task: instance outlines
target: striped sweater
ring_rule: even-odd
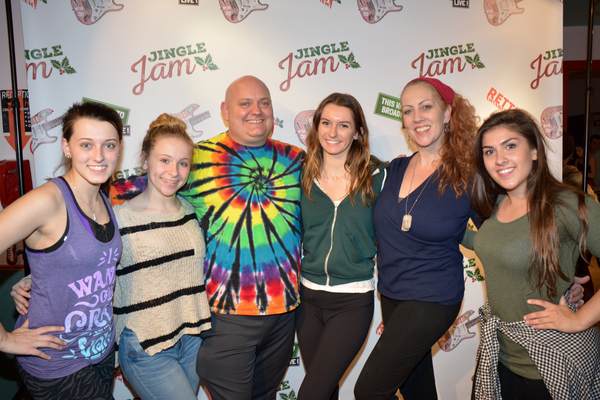
[[[127,202],[113,207],[123,242],[123,252],[116,272],[117,276],[114,297],[114,314],[117,342],[123,329],[128,328],[136,334],[142,347],[151,356],[175,345],[184,334],[196,335],[205,330],[210,329],[210,313],[204,283],[203,265],[205,253],[205,246],[202,233],[193,208],[188,202],[181,198],[182,207],[178,212],[167,214],[149,214],[133,210]]]

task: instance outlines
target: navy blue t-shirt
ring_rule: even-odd
[[[446,187],[443,197],[438,195],[438,187],[437,172],[435,172],[410,213],[412,217],[412,225],[408,233],[401,230],[403,217],[406,212],[406,199],[398,202],[399,190],[407,167],[412,157],[394,159],[389,165],[387,182],[374,207],[373,217],[378,243],[377,265],[378,273],[378,289],[381,294],[392,299],[401,300],[415,300],[449,305],[463,301],[464,291],[463,256],[459,249],[469,219],[478,220],[478,216],[470,204],[469,194],[465,194],[458,198],[452,187]],[[408,197],[408,209],[410,210],[427,180],[423,184],[413,190]]]

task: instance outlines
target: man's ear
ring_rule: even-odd
[[[228,109],[227,105],[225,101],[224,100],[221,104],[221,113],[225,121],[229,122],[228,113]]]

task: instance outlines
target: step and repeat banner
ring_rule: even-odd
[[[149,123],[164,111],[184,120],[195,143],[227,130],[219,111],[228,84],[242,75],[255,75],[266,83],[272,93],[275,123],[273,138],[303,147],[313,113],[322,98],[335,91],[353,94],[364,107],[371,134],[372,153],[384,160],[413,152],[400,125],[399,94],[408,81],[419,76],[439,78],[471,101],[482,118],[499,109],[523,108],[538,118],[549,139],[555,171],[560,171],[562,120],[562,0],[284,0],[60,0],[22,0],[21,5],[27,76],[30,129],[24,142],[25,157],[33,160],[33,181],[39,185],[51,176],[60,159],[61,116],[72,103],[90,100],[106,103],[118,111],[124,122],[124,149],[115,179],[139,173],[139,147]],[[477,311],[484,301],[484,273],[479,261],[466,251],[464,265],[466,296],[457,323],[433,348],[439,397],[443,400],[465,399],[469,396],[479,333]],[[371,331],[365,346],[341,384],[341,399],[352,399],[353,386],[361,368],[382,331],[380,309],[376,308]],[[288,371],[278,393],[278,400],[295,399],[304,373],[297,345]],[[114,393],[116,400],[135,398],[117,369]],[[9,134],[5,134],[0,146],[14,146]],[[198,399],[209,399],[201,388]]]

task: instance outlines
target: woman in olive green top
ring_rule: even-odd
[[[556,304],[572,283],[577,259],[586,247],[595,255],[600,255],[600,224],[588,224],[588,220],[596,221],[600,220],[600,205],[584,194],[556,180],[550,173],[545,152],[544,137],[537,123],[528,113],[520,110],[510,110],[492,114],[478,131],[474,152],[476,175],[473,191],[473,205],[485,221],[471,243],[467,240],[465,244],[473,247],[484,266],[489,307],[483,325],[474,398],[488,398],[485,385],[491,382],[491,388],[499,380],[502,399],[529,399],[572,398],[574,391],[583,392],[582,398],[598,398],[600,387],[598,380],[600,365],[598,358],[598,331],[590,332],[576,336],[544,331],[536,331],[523,322],[524,315],[540,308],[527,303],[529,299],[541,299]],[[486,332],[494,332],[487,337],[496,340],[496,328],[499,351],[487,357]],[[577,359],[576,364],[584,364],[581,371],[574,373],[568,358]],[[590,339],[592,348],[578,349],[580,338]],[[545,343],[547,336],[541,336],[542,332],[555,340],[553,349]],[[595,356],[582,362],[583,352]],[[481,365],[487,361],[498,360],[497,365]],[[568,354],[559,354],[560,362],[555,358],[563,349],[569,349]],[[495,324],[493,330],[487,324]]]

